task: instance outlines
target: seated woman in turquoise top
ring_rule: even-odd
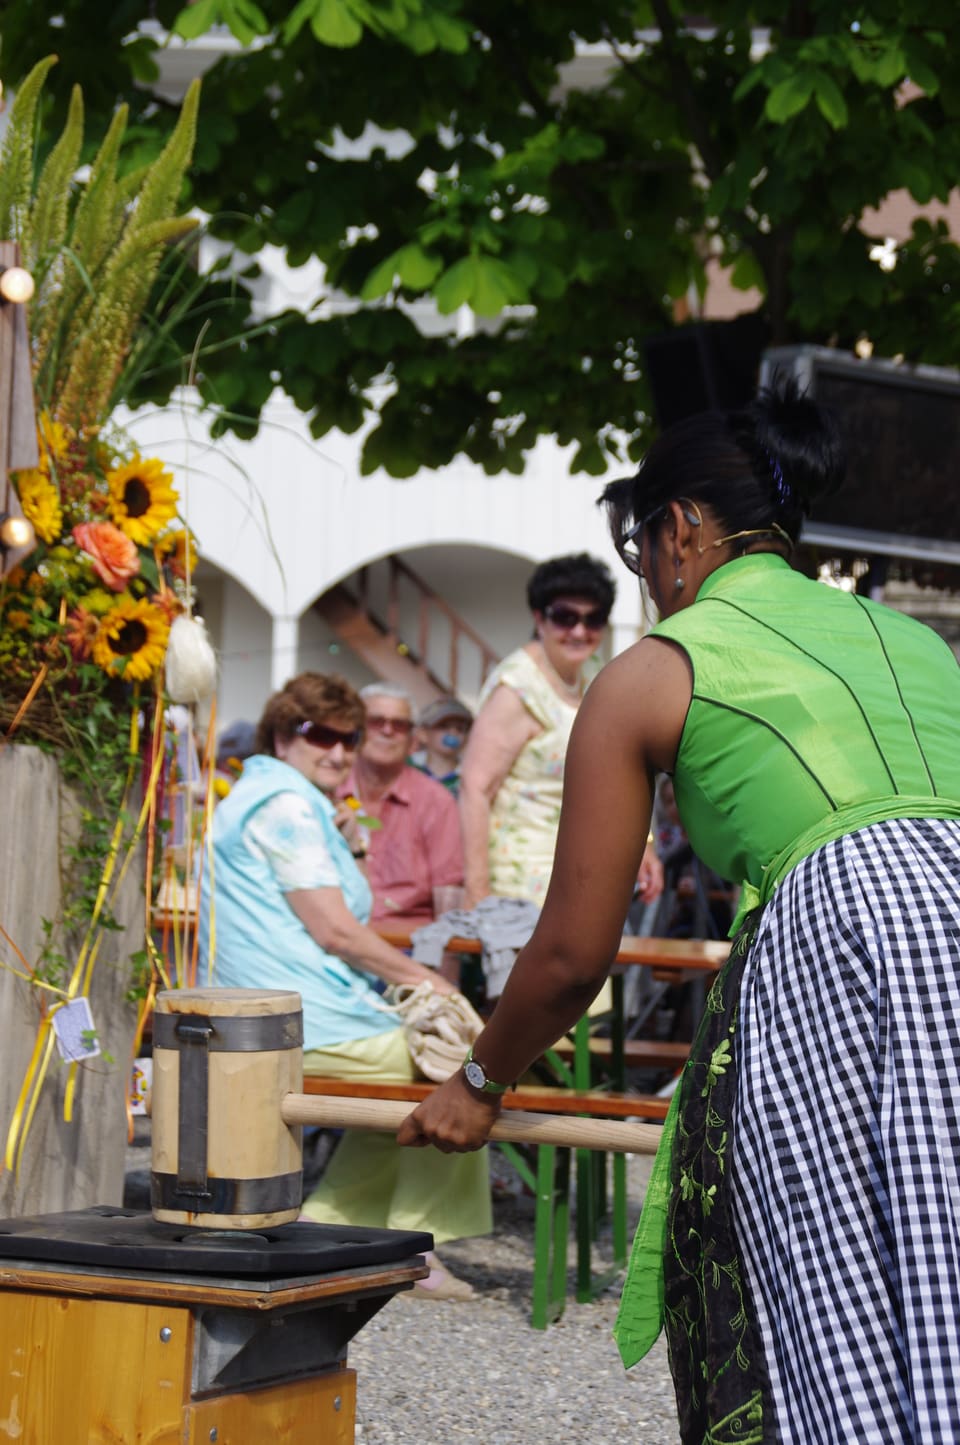
[[[347,774],[363,732],[364,706],[356,692],[342,678],[303,672],[270,698],[257,728],[256,754],[245,763],[242,776],[214,813],[212,867],[204,871],[201,892],[200,947],[204,973],[216,986],[295,989],[302,997],[305,1073],[404,1082],[416,1076],[402,1029],[375,986],[377,978],[389,984],[429,984],[439,992],[452,992],[452,984],[385,942],[368,924],[373,896],[362,870],[362,836],[353,812],[333,798]],[[491,1212],[486,1160],[436,1156],[428,1166],[401,1151],[391,1135],[348,1133],[338,1146],[315,1193],[305,1203],[304,1215],[324,1222],[428,1230],[437,1241],[490,1232]],[[473,1292],[432,1258],[430,1276],[413,1291],[426,1299],[467,1298]]]
[[[738,414],[708,413],[677,425],[651,446],[637,475],[606,488],[613,537],[625,563],[644,578],[662,619],[651,635],[607,665],[586,696],[570,741],[556,863],[540,921],[473,1053],[493,1081],[513,1078],[583,1012],[616,952],[632,879],[647,834],[655,774],[671,774],[682,822],[698,857],[743,888],[745,918],[710,998],[667,1123],[644,1208],[615,1334],[626,1364],[639,1360],[665,1323],[684,1445],[835,1445],[954,1441],[960,1412],[960,808],[960,669],[948,646],[924,625],[859,596],[823,586],[794,572],[787,562],[810,504],[842,481],[844,462],[835,422],[785,382]],[[405,1121],[400,1142],[469,1150],[485,1139],[499,1105],[456,1075]]]

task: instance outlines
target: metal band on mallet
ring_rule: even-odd
[[[657,1151],[662,1135],[661,1126],[610,1120],[575,1118],[511,1110],[502,1115],[493,1126],[490,1136],[494,1141],[576,1147],[620,1153],[652,1154]],[[281,1100],[280,1111],[282,1120],[288,1125],[312,1125],[333,1128],[350,1128],[395,1133],[416,1106],[406,1102],[335,1096],[328,1097],[290,1093]]]

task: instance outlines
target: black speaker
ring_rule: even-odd
[[[762,313],[754,312],[725,321],[709,321],[684,324],[666,333],[648,338],[643,347],[655,418],[661,429],[696,413],[711,409],[736,409],[749,403],[756,393],[761,356],[769,342],[770,328]]]

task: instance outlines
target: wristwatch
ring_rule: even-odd
[[[507,1084],[501,1084],[489,1079],[483,1067],[473,1056],[473,1047],[471,1044],[463,1065],[463,1069],[467,1083],[477,1091],[492,1094],[503,1094],[512,1086]]]

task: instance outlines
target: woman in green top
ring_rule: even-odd
[[[954,1441],[960,1405],[960,670],[945,643],[919,623],[858,596],[824,587],[793,572],[787,562],[809,504],[842,481],[843,455],[831,417],[785,383],[739,414],[706,413],[668,431],[650,449],[636,477],[612,484],[604,494],[621,557],[644,578],[662,619],[652,634],[607,666],[588,692],[570,742],[556,862],[539,924],[473,1054],[491,1081],[512,1080],[585,1011],[614,955],[649,824],[655,774],[670,773],[692,848],[711,868],[743,884],[742,926],[710,999],[668,1121],[638,1234],[616,1335],[627,1364],[643,1355],[665,1319],[684,1445]],[[460,1151],[482,1144],[499,1108],[499,1095],[470,1086],[461,1072],[404,1122],[400,1142]]]

